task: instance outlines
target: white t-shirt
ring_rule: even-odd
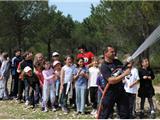
[[[90,67],[89,70],[89,74],[88,87],[97,87],[97,83],[96,85],[98,74],[99,76],[100,72],[99,68],[95,67]]]
[[[125,76],[125,83],[124,88],[127,93],[131,93],[136,94],[138,91],[138,85],[136,84],[130,88],[129,86],[134,82],[140,79],[139,77],[138,70],[136,68],[132,68],[131,71],[131,73],[129,75]]]
[[[64,83],[68,83],[70,80],[70,83],[73,79],[73,74],[75,67],[75,65],[71,65],[71,66],[64,65],[62,68],[62,69],[64,72]]]

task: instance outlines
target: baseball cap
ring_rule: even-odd
[[[57,61],[57,60],[53,62],[53,67],[58,64],[60,64],[60,61]]]
[[[24,69],[25,74],[26,73],[30,71],[31,70],[33,70],[28,66],[27,65]]]
[[[59,53],[58,52],[54,52],[53,51],[52,56],[59,56]]]

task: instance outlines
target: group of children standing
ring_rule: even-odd
[[[60,56],[58,52],[54,52],[52,55],[52,62],[45,59],[42,53],[37,53],[32,61],[33,57],[32,52],[26,51],[21,56],[21,52],[18,48],[15,52],[15,55],[9,63],[8,53],[3,53],[2,58],[0,64],[0,99],[8,99],[9,97],[7,87],[7,82],[9,78],[9,68],[11,65],[12,83],[10,97],[14,98],[20,101],[24,100],[26,106],[32,104],[34,108],[40,101],[41,103],[43,112],[47,112],[51,106],[52,111],[56,111],[57,107],[61,107],[63,112],[66,114],[69,112],[68,105],[68,99],[72,99],[74,105],[76,109],[76,114],[85,114],[85,105],[87,101],[88,97],[92,105],[92,109],[91,114],[96,115],[103,91],[106,85],[106,81],[104,80],[99,68],[100,68],[103,61],[103,57],[99,58],[90,53],[88,55],[91,59],[90,64],[86,64],[86,58],[83,56],[77,57],[75,65],[74,62],[74,58],[69,55],[65,57],[64,61],[60,61]],[[132,61],[128,66],[131,70],[131,72],[123,81],[125,90],[130,99],[129,100],[129,108],[131,116],[135,116],[135,107],[136,93],[141,99],[141,105],[140,107],[142,115],[144,112],[144,106],[145,98],[148,98],[151,110],[151,113],[155,113],[153,102],[152,98],[154,94],[154,90],[152,85],[152,81],[154,78],[154,74],[151,68],[150,68],[148,59],[144,58],[141,62],[141,67],[138,71],[134,66]],[[137,83],[140,82],[140,87],[138,91]],[[82,48],[79,49],[82,50]]]

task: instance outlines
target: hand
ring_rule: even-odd
[[[151,76],[148,76],[148,79],[151,79]]]
[[[4,79],[2,78],[4,77],[0,76],[0,80]]]
[[[148,77],[147,76],[143,76],[143,79],[147,79]]]
[[[86,75],[85,74],[83,71],[78,75],[82,76]]]
[[[133,86],[134,85],[129,85],[129,88],[132,88]]]
[[[60,95],[62,93],[63,89],[63,85],[61,85],[60,88]]]
[[[131,70],[132,69],[126,69],[123,73],[124,76],[126,76],[130,74]]]
[[[80,74],[82,70],[82,69],[81,67],[78,71],[77,75],[81,75]]]

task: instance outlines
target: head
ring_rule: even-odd
[[[60,71],[61,69],[61,63],[59,61],[55,61],[54,60],[53,65],[54,70],[56,70]]]
[[[38,63],[42,63],[42,65],[44,61],[44,57],[42,53],[37,53],[34,58],[34,66],[38,61]]]
[[[25,74],[28,76],[32,76],[32,69],[28,66],[27,65],[24,69]]]
[[[7,60],[8,56],[9,57],[7,52],[3,52],[2,54],[3,60]]]
[[[104,57],[105,56],[101,55],[98,57],[98,61],[99,65],[97,66],[101,67],[101,66],[104,61]]]
[[[60,59],[60,56],[58,52],[53,52],[52,55],[52,60],[55,61]]]
[[[84,67],[85,66],[84,63],[84,59],[83,58],[79,58],[78,60],[77,58],[77,66],[80,67]]]
[[[104,57],[105,61],[108,61],[109,62],[115,59],[116,52],[114,47],[110,45],[109,44],[106,48],[106,50],[104,52]]]
[[[16,49],[14,50],[15,56],[19,57],[17,56],[21,56],[21,50],[20,49]]]
[[[148,58],[143,58],[141,61],[141,67],[144,68],[148,68],[150,66]]]
[[[44,67],[47,71],[48,70],[51,68],[51,63],[49,61],[45,61],[44,63]]]
[[[68,66],[72,65],[74,59],[73,56],[68,55],[65,57],[65,61],[66,65],[70,65]]]
[[[85,45],[82,45],[78,47],[79,52],[82,53],[86,52],[87,50]]]
[[[29,51],[27,51],[23,54],[23,58],[26,60],[32,60],[33,56],[33,53]]]
[[[93,65],[94,67],[98,67],[99,63],[99,61],[98,57],[94,57],[92,60]]]

